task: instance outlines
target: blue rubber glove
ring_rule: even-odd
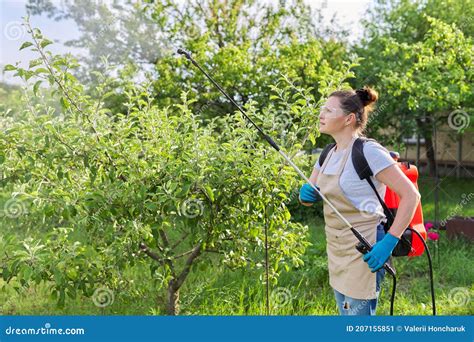
[[[305,183],[300,189],[299,197],[302,202],[310,203],[314,203],[322,199],[320,195],[307,183]],[[319,191],[319,187],[316,186],[316,187]]]
[[[387,232],[383,239],[376,243],[369,252],[363,255],[363,261],[367,262],[372,272],[375,272],[381,268],[389,258],[393,250],[400,239]]]

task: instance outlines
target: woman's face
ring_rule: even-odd
[[[350,120],[349,116],[345,114],[340,105],[340,101],[338,97],[333,96],[328,98],[326,102],[321,108],[319,116],[319,129],[321,133],[328,134],[332,134],[341,131],[346,127],[347,127]]]

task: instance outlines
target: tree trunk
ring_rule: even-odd
[[[434,149],[433,138],[432,140],[433,135],[433,131],[431,123],[431,118],[426,116],[425,120],[418,119],[416,120],[418,128],[418,130],[425,139],[425,151],[428,164],[429,174],[432,178],[436,176],[436,158]]]
[[[168,287],[167,304],[167,314],[170,315],[178,315],[179,313],[179,290],[180,289],[176,288],[174,280],[172,278],[169,283]]]
[[[185,254],[190,254],[186,261],[183,269],[177,277],[175,276],[170,280],[168,284],[167,305],[167,315],[179,315],[179,290],[187,277],[191,269],[191,266],[196,259],[201,253],[201,245],[200,243],[193,248],[193,249]]]
[[[429,174],[432,178],[436,176],[436,162],[434,148],[433,142],[431,134],[426,134],[425,139],[425,143],[426,153],[428,161],[429,170]]]
[[[456,177],[458,180],[461,176],[462,158],[463,137],[463,135],[462,134],[458,134],[457,155]]]

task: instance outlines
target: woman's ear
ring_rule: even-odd
[[[355,119],[355,115],[354,113],[350,113],[350,114],[346,116],[346,120],[345,125],[346,126],[352,125],[351,124]]]

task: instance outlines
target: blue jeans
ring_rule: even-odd
[[[334,289],[335,296],[340,315],[375,315],[378,298],[380,291],[380,287],[381,283],[384,278],[385,274],[385,270],[383,269],[378,270],[376,274],[376,299],[360,299],[352,298],[341,293]],[[385,232],[381,223],[377,227],[376,241],[380,241],[384,236]]]

